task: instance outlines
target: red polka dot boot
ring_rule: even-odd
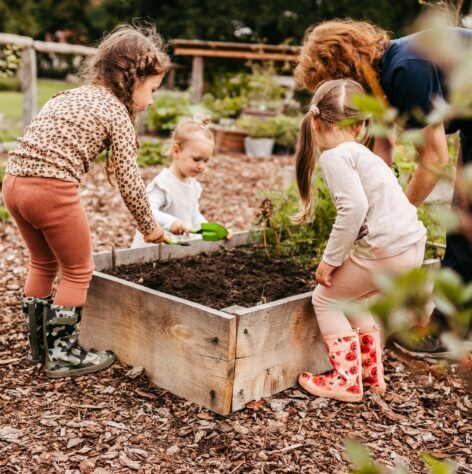
[[[371,330],[362,332],[360,334],[362,366],[362,382],[365,387],[369,387],[371,392],[383,395],[386,390],[386,384],[384,378],[384,370],[382,360],[382,344],[380,330],[376,324]]]
[[[326,345],[332,366],[334,370],[328,374],[322,375],[316,375],[306,372],[302,373],[299,377],[299,383],[307,392],[321,397],[332,398],[343,401],[350,402],[358,402],[362,400],[363,394],[363,390],[361,376],[362,369],[359,336],[357,332],[352,332],[323,336]]]

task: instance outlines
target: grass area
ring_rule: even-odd
[[[0,91],[0,115],[3,115],[3,121],[6,126],[1,127],[3,128],[16,129],[21,125],[21,121],[23,106],[23,94],[20,92]],[[46,79],[38,79],[38,91],[37,95],[38,103],[38,112],[48,99],[52,97],[55,93],[75,87],[76,85],[62,81]]]

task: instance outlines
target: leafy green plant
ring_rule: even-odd
[[[277,126],[276,122],[273,117],[265,118],[261,118],[253,116],[243,116],[236,121],[236,127],[243,130],[247,133],[249,137],[254,138],[274,138],[277,134]]]
[[[241,110],[245,107],[253,107],[264,110],[269,109],[281,110],[283,106],[283,100],[285,93],[285,88],[274,81],[275,68],[271,65],[251,64],[251,73],[242,72],[235,74],[225,74],[217,76],[210,87],[208,93],[203,96],[203,104],[210,111],[213,121],[218,122],[223,119],[237,117]]]
[[[19,68],[21,61],[21,53],[22,47],[18,45],[8,44],[0,47],[0,78],[13,77],[16,73]]]
[[[210,113],[211,118],[213,122],[219,122],[223,119],[234,118],[239,114],[244,104],[244,98],[240,96],[232,97],[228,96],[223,98],[216,98],[210,93],[208,93],[203,96],[202,101],[203,104]]]
[[[3,205],[0,205],[0,221],[5,221],[9,220],[10,216],[9,212],[8,211]]]
[[[295,146],[297,141],[299,131],[302,118],[298,116],[277,115],[274,119],[275,123],[275,140],[277,144],[289,148]]]
[[[21,92],[21,84],[19,80],[15,78],[8,77],[4,77],[2,78],[0,74],[0,91],[2,91]]]
[[[190,99],[188,93],[179,93],[163,92],[157,94],[156,98],[152,106],[148,109],[147,118],[147,126],[150,131],[169,133],[170,131],[174,129],[178,122],[182,117],[191,116]]]
[[[393,474],[408,474],[408,470],[398,465],[393,471],[380,463],[374,462],[368,450],[363,445],[356,441],[347,438],[344,443],[349,460],[352,466],[351,473],[354,474],[387,474],[387,472],[391,472]],[[440,461],[429,454],[422,452],[421,457],[430,468],[430,474],[453,474],[456,472],[456,468],[455,464],[449,461]]]
[[[156,142],[154,141],[147,141],[142,143],[138,151],[137,163],[141,167],[151,166],[156,165],[167,165],[169,161],[169,157],[165,155],[164,150],[164,143],[161,141]]]
[[[317,173],[314,179],[316,186],[316,207],[313,215],[307,223],[300,225],[294,224],[292,218],[297,212],[299,205],[299,194],[294,184],[286,191],[275,191],[264,193],[264,197],[270,201],[272,207],[269,215],[262,209],[259,215],[259,224],[265,227],[266,253],[278,256],[286,256],[303,265],[316,266],[319,262],[326,246],[331,229],[335,219],[336,211],[321,176]]]

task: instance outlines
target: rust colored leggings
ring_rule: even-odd
[[[85,212],[80,200],[77,184],[53,178],[33,177],[20,177],[7,174],[3,182],[3,199],[6,207],[12,216],[28,248],[31,258],[24,291],[26,296],[43,297],[51,293],[54,281],[60,269],[61,277],[55,298],[53,303],[66,306],[80,306],[85,303],[86,295],[93,271],[92,248],[89,226]]]

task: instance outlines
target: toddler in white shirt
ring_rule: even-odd
[[[172,239],[176,236],[184,236],[188,238],[200,238],[199,236],[188,233],[192,230],[197,230],[207,221],[200,211],[199,202],[202,189],[195,177],[202,172],[214,149],[214,139],[211,131],[206,127],[207,120],[186,119],[179,123],[172,133],[170,151],[172,162],[169,168],[163,169],[151,182],[146,188],[153,214],[157,222],[168,232],[172,234]],[[136,232],[131,248],[135,248],[147,245],[141,233]]]

